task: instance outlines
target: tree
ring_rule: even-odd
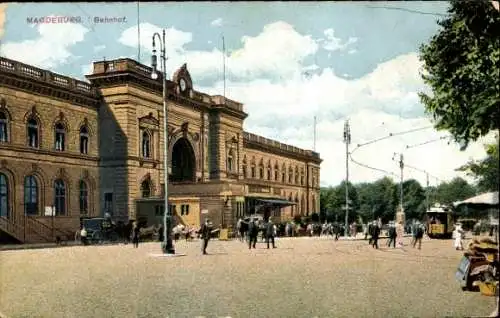
[[[438,203],[448,205],[450,205],[454,202],[463,200],[473,196],[476,194],[476,189],[465,180],[459,177],[457,177],[449,182],[442,183],[438,186],[436,190],[435,201],[434,203]]]
[[[496,142],[492,144],[485,145],[485,149],[487,155],[485,159],[478,161],[470,161],[465,165],[457,169],[459,171],[463,171],[476,180],[478,190],[481,192],[498,191],[499,187],[499,150],[498,146],[499,138],[497,135]]]
[[[432,37],[429,43],[422,45],[420,49],[421,57],[424,63],[424,71],[422,75],[423,81],[431,87],[432,94],[420,93],[421,100],[425,107],[426,111],[432,115],[435,121],[435,127],[439,130],[448,130],[453,136],[456,141],[462,143],[462,149],[466,148],[470,141],[474,141],[485,135],[490,131],[499,129],[500,107],[499,83],[500,39],[497,34],[500,29],[500,15],[489,1],[463,1],[453,0],[448,11],[448,17],[438,22],[441,27],[439,33]]]
[[[403,201],[405,213],[407,219],[421,219],[426,210],[426,200],[425,191],[422,187],[419,182],[413,179],[409,179],[403,183]]]
[[[333,211],[337,220],[343,223],[345,220],[345,206],[346,202],[345,193],[345,181],[342,181],[339,185],[334,188],[335,194],[334,196],[335,200],[332,205],[333,205]],[[348,222],[350,223],[357,220],[357,212],[359,208],[359,205],[357,189],[353,184],[349,182],[348,185],[349,207]]]

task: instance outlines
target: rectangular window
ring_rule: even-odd
[[[188,215],[189,213],[189,205],[185,204],[184,204],[182,205],[181,206],[181,215]]]
[[[176,205],[174,205],[170,204],[169,207],[169,214],[171,215],[175,215],[176,213]]]
[[[155,205],[155,216],[164,216],[164,205]]]
[[[105,193],[104,196],[104,212],[112,215],[113,213],[113,193]]]

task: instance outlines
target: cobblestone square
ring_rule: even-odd
[[[440,317],[487,316],[494,310],[495,297],[481,296],[479,292],[462,292],[454,276],[462,253],[454,250],[451,241],[425,240],[421,250],[408,247],[394,250],[385,247],[385,239],[380,240],[380,250],[372,249],[366,241],[334,241],[330,238],[277,238],[277,249],[267,249],[265,244],[259,243],[256,250],[249,250],[247,245],[238,241],[210,241],[207,257],[201,254],[199,241],[190,242],[180,241],[176,243],[177,252],[187,255],[173,258],[151,257],[160,251],[160,243],[143,243],[137,250],[130,245],[86,246],[0,252],[0,311],[7,317],[66,317],[335,317]]]

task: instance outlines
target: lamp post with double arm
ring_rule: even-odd
[[[175,254],[172,238],[172,217],[168,202],[168,117],[166,77],[166,40],[165,42],[166,33],[164,29],[161,36],[158,32],[153,33],[152,42],[152,72],[151,76],[153,80],[158,78],[156,49],[155,40],[157,38],[160,45],[161,79],[163,86],[162,92],[163,110],[164,145],[164,238],[162,244],[162,250],[164,254]]]

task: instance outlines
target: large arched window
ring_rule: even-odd
[[[141,184],[141,190],[142,196],[143,198],[147,198],[151,196],[151,182],[148,178],[147,180],[144,180]]]
[[[60,179],[59,179],[54,182],[54,194],[55,194],[54,198],[55,214],[58,216],[65,215],[66,213],[66,187],[64,181]]]
[[[38,204],[38,183],[36,178],[32,175],[25,177],[24,184],[24,195],[25,215],[39,215]]]
[[[295,176],[294,174],[295,178],[295,184],[299,184],[299,170],[297,166],[295,169]]]
[[[150,134],[146,131],[143,131],[142,136],[142,156],[145,158],[150,158],[151,156],[151,138]]]
[[[293,179],[293,168],[290,166],[288,170],[288,183],[292,183]]]
[[[39,146],[39,126],[37,121],[33,118],[32,118],[28,120],[27,125],[27,140],[28,146],[34,148],[38,148]]]
[[[79,200],[80,214],[83,215],[87,215],[88,213],[88,205],[89,193],[87,184],[85,181],[81,180],[79,183]]]
[[[4,111],[0,111],[0,142],[8,142],[8,124],[9,124],[7,115],[6,114]]]
[[[282,165],[281,174],[282,174],[281,177],[281,182],[284,183],[285,183],[286,179],[286,168],[285,164]]]
[[[279,167],[277,161],[274,166],[274,181],[278,181],[279,175]]]
[[[80,153],[83,154],[88,154],[88,148],[89,138],[88,129],[86,126],[82,126],[80,129]]]
[[[272,176],[272,172],[271,163],[270,160],[267,165],[267,180],[271,180]]]
[[[2,173],[0,173],[0,216],[3,217],[8,217],[9,215],[9,188],[8,179],[6,175]]]
[[[60,151],[64,151],[65,149],[65,138],[66,132],[63,124],[61,123],[57,123],[55,126],[55,150]]]

